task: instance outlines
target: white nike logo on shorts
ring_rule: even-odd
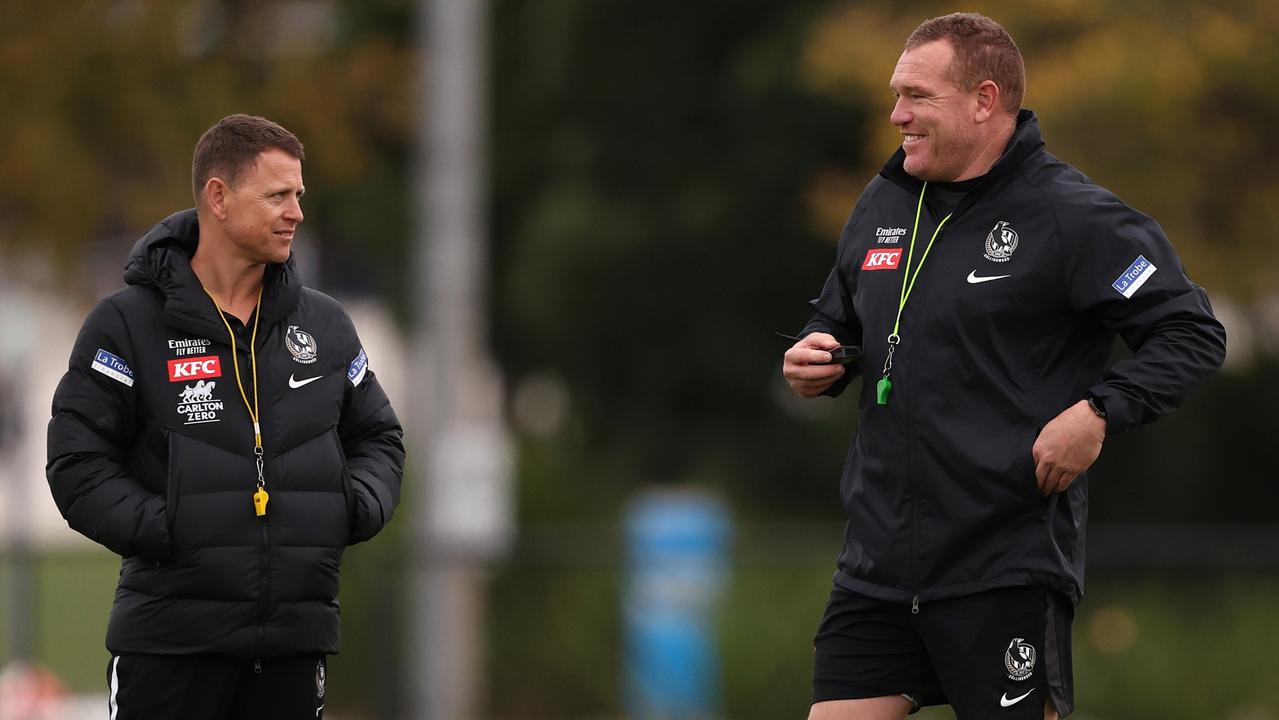
[[[1006,708],[1014,705],[1024,699],[1032,693],[1035,688],[1031,688],[1028,692],[1016,698],[1010,699],[1008,698],[1005,692],[1001,697],[1000,702],[1000,706]]]
[[[1012,275],[984,276],[977,276],[974,269],[967,277],[967,282],[970,284],[977,284],[1010,277]]]
[[[295,380],[291,373],[288,383],[290,388],[296,389],[304,386],[319,379],[324,376],[317,376],[301,380]]]

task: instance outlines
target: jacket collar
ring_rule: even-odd
[[[1024,161],[1033,155],[1044,151],[1044,143],[1035,113],[1027,109],[1021,109],[1018,114],[1016,128],[1003,153],[977,186],[967,193],[953,214],[959,215],[976,201],[995,182],[1011,173]],[[921,190],[923,182],[904,171],[905,152],[899,148],[881,170],[879,175],[917,196]]]
[[[174,324],[210,337],[222,337],[226,330],[213,305],[190,266],[190,261],[199,243],[199,229],[196,210],[190,209],[175,213],[159,223],[137,241],[130,253],[123,278],[127,284],[151,288],[162,294],[165,313]],[[268,327],[286,318],[296,307],[300,299],[302,284],[291,255],[285,263],[268,265],[264,277],[264,288],[260,311],[262,324]]]

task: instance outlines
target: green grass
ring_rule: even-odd
[[[109,657],[104,645],[106,625],[118,577],[119,559],[109,552],[91,552],[44,553],[35,564],[35,620],[34,649],[36,662],[53,671],[73,693],[105,692],[106,667]],[[0,571],[0,587],[4,588],[0,602],[0,617],[6,618],[0,630],[0,665],[7,664],[11,650],[8,625],[10,584],[13,580],[12,568],[6,560]]]
[[[1273,655],[1279,650],[1279,577],[1263,574],[1211,577],[1149,573],[1095,574],[1073,630],[1078,720],[1126,720],[1156,716],[1165,720],[1279,720],[1279,676]],[[499,571],[490,585],[486,698],[491,715],[512,720],[621,716],[621,574],[612,566],[511,567]],[[812,655],[811,640],[829,591],[831,568],[824,563],[811,566],[740,566],[726,585],[718,621],[725,717],[737,720],[803,718],[807,711]],[[119,561],[105,552],[47,553],[37,562],[36,658],[76,693],[103,693],[106,653],[103,642]],[[345,652],[332,666],[335,698],[367,717],[382,704],[373,694],[374,678],[361,675],[361,669],[405,672],[406,662],[395,659],[386,639],[402,637],[404,612],[386,613],[373,601],[392,589],[379,585],[391,569],[385,559],[354,552],[344,577]],[[0,562],[0,617],[6,617],[11,568]],[[947,708],[931,708],[913,718],[939,720],[954,717]],[[0,665],[8,660],[7,627],[0,627]],[[410,611],[413,599],[401,597],[393,604]]]

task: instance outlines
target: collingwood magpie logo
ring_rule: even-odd
[[[1005,654],[1005,665],[1009,679],[1016,681],[1023,681],[1030,677],[1033,671],[1037,655],[1034,647],[1025,642],[1023,638],[1013,638]]]
[[[1008,221],[998,221],[985,240],[985,250],[984,257],[988,260],[994,262],[1007,262],[1017,247],[1019,239],[1017,232],[1010,227]]]
[[[308,333],[299,329],[297,325],[290,325],[285,335],[285,344],[287,349],[296,361],[303,364],[314,363],[318,356],[316,343],[313,337]]]

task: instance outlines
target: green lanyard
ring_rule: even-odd
[[[896,347],[901,342],[900,329],[901,317],[921,269],[934,243],[942,229],[953,213],[947,214],[939,223],[912,274],[910,270],[927,182],[925,182],[921,190],[904,273],[898,309],[892,333],[887,338],[888,348],[887,355],[883,369],[883,377],[877,382],[877,404],[887,406],[889,395],[892,389],[892,383],[889,377],[892,366],[893,355]]]

